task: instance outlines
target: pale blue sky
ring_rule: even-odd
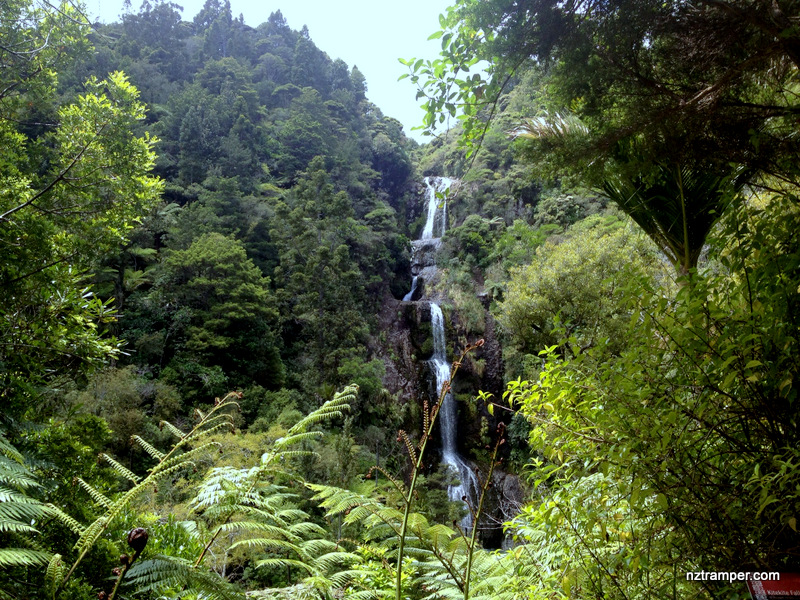
[[[428,36],[439,28],[438,15],[445,12],[453,0],[407,0],[403,1],[365,0],[231,0],[232,13],[236,18],[241,12],[246,23],[254,27],[266,21],[272,12],[280,9],[292,29],[299,30],[306,24],[313,42],[333,59],[340,58],[350,66],[357,65],[367,79],[368,97],[388,116],[396,118],[404,124],[406,133],[422,141],[419,132],[411,132],[410,128],[420,124],[423,114],[415,97],[417,91],[408,80],[397,82],[398,77],[407,71],[398,61],[398,57],[435,59],[438,55],[440,44],[439,40],[427,41]],[[91,16],[106,22],[118,21],[124,0],[84,0]],[[183,18],[190,21],[202,8],[205,0],[186,0],[174,2],[184,8]],[[136,12],[142,0],[131,0],[132,9]]]

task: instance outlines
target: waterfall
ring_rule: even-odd
[[[443,398],[439,413],[439,422],[441,434],[443,462],[456,473],[459,479],[459,484],[448,486],[448,496],[451,501],[470,502],[477,498],[478,483],[475,474],[457,452],[457,411],[452,391],[448,391]],[[430,362],[436,378],[436,388],[437,396],[441,396],[442,389],[450,377],[450,365],[446,357],[444,318],[440,306],[434,302],[430,302],[434,348],[434,352]],[[461,521],[462,528],[472,528],[472,517],[469,512]]]
[[[457,411],[452,392],[448,391],[439,410],[439,424],[441,433],[442,459],[449,469],[454,472],[459,479],[459,483],[448,487],[448,496],[451,501],[465,502],[474,505],[478,490],[478,482],[474,473],[457,451]],[[442,201],[435,194],[445,192],[452,185],[452,180],[447,178],[427,177],[425,181],[428,202],[426,223],[419,242],[415,242],[415,252],[430,244],[438,248],[439,237],[444,234],[446,226],[446,199]],[[447,359],[444,317],[440,307],[436,302],[430,301],[431,320],[434,351],[429,363],[435,377],[437,400],[440,395],[445,384],[450,378],[450,364]],[[412,300],[418,284],[418,276],[412,279],[412,290],[402,298],[406,301]],[[472,527],[472,517],[469,512],[461,521],[462,528],[468,529]],[[439,231],[439,236],[434,237],[434,231]]]
[[[412,286],[410,291],[403,297],[403,301],[412,301],[417,288],[418,282],[418,276],[413,276],[412,281]]]
[[[448,178],[439,178],[427,177],[423,180],[427,188],[426,193],[428,199],[427,218],[420,240],[429,240],[434,239],[434,229],[438,215],[440,226],[439,238],[444,234],[446,224],[446,198],[443,200],[442,209],[439,213],[439,200],[436,195],[437,192],[442,193],[451,187],[452,180]]]

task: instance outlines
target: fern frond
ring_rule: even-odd
[[[5,520],[0,515],[0,533],[34,534],[38,532],[33,526],[14,520]]]
[[[165,420],[159,421],[159,426],[166,429],[175,436],[179,439],[183,439],[187,434],[171,423]]]
[[[107,509],[113,505],[112,501],[78,476],[77,481],[82,488],[91,496],[95,503]]]
[[[303,561],[294,559],[284,558],[268,558],[257,561],[256,567],[270,566],[289,567],[296,567],[310,574],[314,574],[314,567]]]
[[[317,524],[309,521],[299,521],[289,526],[288,530],[293,535],[299,537],[308,537],[314,535],[324,537],[327,532]],[[308,519],[308,515],[305,515],[304,519]]]
[[[102,533],[107,525],[108,521],[105,514],[86,527],[81,535],[74,545],[73,549],[81,553],[91,548]]]
[[[435,524],[426,530],[426,536],[430,541],[433,544],[440,547],[445,547],[454,540],[460,543],[464,543],[463,537],[459,535],[455,530],[442,524]]]
[[[24,458],[20,452],[2,435],[0,435],[0,455],[13,461],[19,464],[24,464]]]
[[[420,513],[410,512],[408,519],[408,527],[414,532],[420,535],[420,532],[427,530],[429,526],[429,523],[426,517]]]
[[[271,538],[249,538],[235,542],[230,545],[228,549],[232,550],[242,548],[256,549],[260,551],[288,552],[296,556],[302,556],[301,548],[296,544],[283,539]]]
[[[324,432],[318,431],[311,431],[309,432],[302,432],[290,435],[288,434],[275,442],[275,446],[277,449],[281,449],[291,445],[299,444],[305,441],[313,441],[322,437]],[[276,454],[283,454],[281,451]]]
[[[118,498],[108,510],[104,518],[109,522],[118,517],[124,512],[135,497],[142,493],[150,485],[155,485],[158,481],[187,466],[181,462],[170,467],[151,471],[150,475],[136,486]]]
[[[52,504],[47,505],[50,514],[54,516],[72,531],[79,536],[83,534],[85,527],[76,520],[56,506]]]
[[[346,552],[342,550],[334,550],[318,555],[315,561],[316,566],[323,572],[330,572],[337,568],[341,568],[342,565],[350,565],[361,560],[361,557],[351,552]]]
[[[157,462],[161,462],[166,455],[158,450],[148,442],[142,438],[138,435],[131,436],[131,441],[136,443],[138,445]]]
[[[24,463],[24,457],[0,434],[0,483],[5,484],[13,488],[24,490],[39,487],[40,486]]]
[[[215,573],[202,568],[195,568],[192,563],[180,558],[160,555],[152,559],[140,561],[134,564],[127,574],[128,587],[133,587],[138,595],[147,592],[157,593],[172,588],[188,588],[206,600],[244,600],[245,596],[244,592],[229,583]]]
[[[399,435],[403,441],[405,445],[410,457],[413,465],[417,463],[417,455],[413,445],[410,439],[407,434],[404,430],[400,430]]]
[[[279,519],[286,522],[299,519],[303,519],[307,518],[307,514],[303,511],[299,509],[295,508],[288,508],[276,511],[274,516]]]
[[[35,550],[15,548],[0,548],[0,568],[13,567],[36,567],[48,564],[51,557],[50,553]]]
[[[135,484],[136,484],[142,479],[122,465],[110,456],[102,452],[101,456],[119,475]]]
[[[5,502],[17,501],[20,498],[28,498],[23,496],[18,492],[4,487],[0,487],[0,503]]]
[[[54,554],[48,564],[45,574],[45,588],[51,597],[53,596],[57,588],[63,580],[64,574],[64,563],[60,554]]]
[[[299,537],[289,532],[286,528],[262,522],[246,521],[237,521],[222,524],[215,528],[215,531],[222,534],[231,533],[260,533],[275,536],[275,539],[280,539],[299,540]]]
[[[2,523],[11,520],[17,520],[30,523],[32,521],[40,519],[48,513],[47,506],[36,500],[9,490],[8,493],[4,494],[5,500],[0,500],[0,527],[2,527]]]
[[[187,463],[191,462],[191,459],[209,452],[218,450],[221,445],[217,442],[207,442],[181,454],[167,458],[160,463],[153,471],[153,473],[158,473],[162,469],[170,469],[175,465]]]
[[[380,527],[381,524],[386,525],[394,534],[399,535],[400,531],[400,524],[404,513],[394,508],[388,507],[376,500],[365,495],[335,487],[307,484],[309,488],[316,492],[315,500],[320,501],[320,506],[327,509],[327,516],[345,514],[344,523],[348,524],[363,523],[367,530],[367,534],[375,539],[374,535],[385,535],[385,530]]]
[[[193,441],[197,438],[202,437],[206,437],[220,431],[228,432],[233,426],[233,422],[228,415],[218,415],[211,420],[211,422],[207,422],[202,426],[197,428],[183,438],[179,443],[187,443]]]
[[[406,487],[403,482],[398,480],[390,473],[382,467],[376,465],[370,468],[370,476],[372,471],[376,470],[382,474],[392,484],[394,488],[398,490],[403,497],[407,496],[407,491]]]
[[[286,437],[290,437],[308,430],[308,428],[326,420],[336,417],[341,417],[345,411],[350,410],[350,406],[357,399],[358,387],[357,385],[352,384],[347,386],[341,391],[336,393],[332,399],[327,401],[320,407],[310,413],[289,429]],[[279,447],[277,443],[275,447]]]
[[[304,458],[312,456],[317,456],[316,452],[305,450],[292,450],[290,451],[284,450],[278,453],[269,452],[262,455],[262,466],[269,466],[273,461],[278,460],[285,462],[293,459]]]

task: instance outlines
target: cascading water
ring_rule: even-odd
[[[444,397],[439,412],[439,422],[441,433],[443,462],[456,473],[460,483],[448,487],[448,496],[451,501],[465,501],[473,505],[477,495],[478,483],[475,475],[457,451],[457,412],[452,392],[448,392]],[[426,223],[419,242],[415,243],[414,251],[422,251],[425,246],[432,245],[438,247],[440,236],[444,233],[446,225],[446,199],[441,201],[435,194],[444,192],[453,184],[451,179],[427,177],[425,181],[428,203]],[[445,336],[444,317],[440,307],[436,302],[430,300],[431,319],[434,351],[429,363],[435,376],[437,399],[450,376],[450,365],[447,360]],[[418,285],[418,276],[413,277],[411,291],[404,297],[404,301],[412,301]],[[461,526],[466,529],[472,528],[472,515],[468,512],[461,522]],[[434,231],[439,231],[439,237],[434,237]]]
[[[410,291],[403,297],[403,301],[412,301],[417,288],[418,282],[418,276],[413,276],[412,281],[412,286]]]
[[[427,216],[426,224],[424,228],[420,240],[427,240],[434,239],[434,229],[438,216],[440,224],[440,235],[435,237],[441,237],[444,233],[446,225],[446,199],[443,200],[441,213],[438,209],[439,207],[439,199],[436,195],[437,192],[442,193],[449,189],[453,181],[448,178],[438,178],[426,177],[424,181],[427,188],[426,194],[428,199]]]
[[[457,452],[457,412],[452,392],[448,391],[443,398],[439,413],[439,420],[442,442],[442,457],[445,464],[457,473],[459,484],[448,486],[448,496],[451,501],[465,501],[470,503],[475,499],[478,487],[477,477]],[[430,302],[434,348],[434,352],[430,362],[436,378],[436,384],[437,396],[441,396],[441,390],[450,377],[450,365],[446,357],[444,319],[441,309],[435,302]],[[472,528],[472,517],[469,511],[461,521],[462,528]]]

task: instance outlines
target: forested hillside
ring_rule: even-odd
[[[792,2],[579,3],[458,0],[439,21],[440,59],[401,59],[427,110],[424,122],[432,141],[420,146],[368,99],[368,83],[356,66],[333,59],[277,10],[258,26],[233,16],[229,1],[211,0],[189,21],[172,2],[147,0],[112,24],[91,24],[75,4],[6,0],[0,8],[0,599],[218,598],[435,600],[449,598],[566,599],[749,598],[746,582],[686,577],[698,571],[800,572],[800,488],[797,390],[800,275],[797,149],[798,9]],[[460,124],[443,132],[448,116]]]

